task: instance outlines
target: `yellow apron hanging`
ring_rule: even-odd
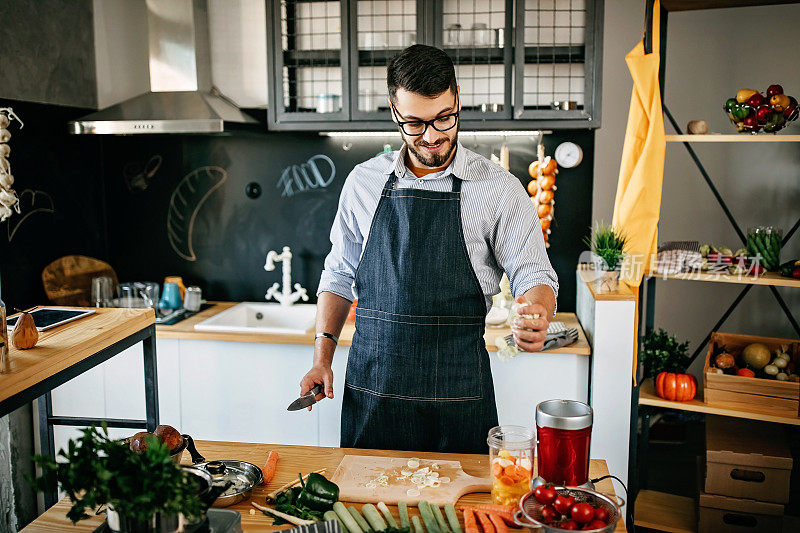
[[[621,269],[620,278],[633,288],[640,285],[644,271],[649,265],[651,256],[656,253],[666,143],[665,138],[658,74],[660,61],[660,0],[655,0],[653,7],[652,34],[652,53],[646,54],[643,40],[627,54],[626,59],[633,81],[633,87],[614,208],[613,225],[628,236],[627,255]],[[633,375],[636,380],[636,353],[638,342],[634,342],[634,356]],[[638,341],[638,330],[635,337]]]

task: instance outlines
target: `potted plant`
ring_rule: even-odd
[[[603,274],[597,279],[597,284],[600,291],[617,291],[620,265],[625,256],[624,250],[627,243],[627,237],[619,230],[610,225],[606,225],[598,221],[591,229],[591,236],[583,241],[591,249],[595,264],[595,268],[601,270]]]
[[[655,377],[655,389],[658,396],[670,401],[688,401],[694,399],[697,391],[697,382],[693,375],[686,373],[691,360],[687,353],[688,341],[680,343],[672,336],[662,329],[656,331],[649,331],[644,335],[640,359],[644,365],[645,377]]]
[[[110,439],[105,424],[101,428],[90,427],[83,430],[79,439],[68,441],[68,449],[59,451],[60,463],[50,456],[36,455],[33,460],[42,468],[42,476],[30,480],[38,490],[48,490],[57,481],[72,503],[66,516],[74,523],[90,517],[87,510],[99,514],[106,507],[108,525],[112,531],[130,533],[160,533],[179,530],[183,523],[199,522],[218,493],[211,485],[211,478],[204,479],[202,470],[191,467],[182,467],[174,464],[168,447],[155,436],[146,438],[146,450],[139,452],[133,452],[125,442]]]

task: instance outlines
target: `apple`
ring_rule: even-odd
[[[767,102],[767,100],[761,93],[757,93],[750,96],[746,102],[746,104],[754,108],[757,108]]]
[[[772,85],[771,85],[767,88],[766,93],[767,97],[769,98],[777,94],[783,94],[784,92],[782,86],[778,84],[774,84]]]
[[[797,100],[793,97],[789,97],[789,105],[783,110],[784,117],[787,121],[791,121],[795,120],[798,116],[798,104]]]
[[[756,116],[747,116],[742,122],[745,129],[749,131],[756,131],[758,128],[758,122]]]
[[[756,116],[758,124],[762,125],[766,123],[770,117],[772,113],[772,108],[768,105],[762,105],[757,108]]]

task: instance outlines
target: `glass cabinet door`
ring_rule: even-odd
[[[348,70],[349,58],[348,54],[347,7],[345,0],[320,1],[316,0],[272,0],[272,27],[273,61],[274,96],[272,101],[277,122],[315,121],[320,122],[348,120],[350,103]]]
[[[591,120],[595,107],[595,74],[595,44],[599,22],[595,20],[595,0],[517,0],[515,52],[515,119],[562,119]]]
[[[351,116],[353,120],[379,120],[392,121],[389,112],[387,85],[387,63],[402,49],[413,44],[424,42],[424,31],[422,9],[423,0],[353,0],[351,4],[351,25],[355,30],[352,38],[351,67],[351,82],[354,87],[351,102],[352,109]]]
[[[435,44],[443,48],[453,60],[461,93],[462,116],[464,120],[494,120],[511,118],[513,54],[512,50],[513,0],[443,0],[435,3],[437,10],[434,14],[435,30],[434,28]]]

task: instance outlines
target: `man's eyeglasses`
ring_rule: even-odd
[[[399,121],[399,113],[391,102],[392,112],[400,128],[406,135],[413,136],[419,136],[424,135],[430,125],[437,131],[443,132],[452,129],[458,123],[459,112],[456,112],[440,116],[428,121],[417,120],[409,121]],[[456,95],[454,107],[458,108],[458,95]]]

